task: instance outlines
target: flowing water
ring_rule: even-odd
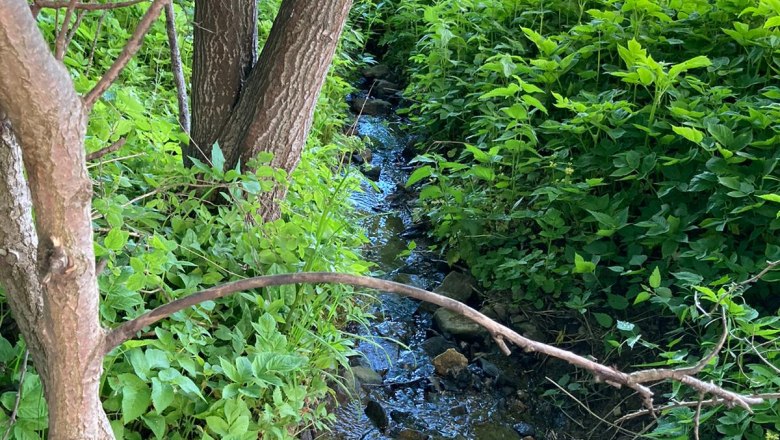
[[[520,439],[534,430],[527,422],[529,412],[517,382],[524,380],[514,376],[512,387],[499,380],[498,370],[505,376],[519,375],[521,371],[517,362],[498,354],[494,347],[483,348],[489,353],[476,353],[486,359],[470,359],[468,384],[456,383],[436,377],[431,359],[422,343],[437,333],[432,328],[432,314],[421,307],[419,302],[392,294],[380,294],[378,303],[373,311],[376,318],[361,334],[365,339],[359,343],[358,349],[364,356],[355,363],[381,373],[383,380],[381,385],[363,386],[359,396],[354,396],[353,401],[339,408],[334,432],[325,437],[339,439]],[[371,165],[382,170],[376,184],[364,183],[364,192],[352,195],[354,202],[365,216],[363,224],[371,241],[365,252],[367,259],[376,263],[385,278],[433,290],[450,270],[432,254],[424,252],[425,242],[416,234],[409,204],[415,198],[407,194],[403,186],[411,171],[402,156],[408,140],[401,130],[403,121],[395,117],[360,116],[356,132],[373,140]],[[417,250],[402,258],[397,257],[408,247],[411,234],[416,236]],[[458,350],[473,356],[475,349],[462,343]],[[563,417],[557,414],[540,415],[555,423],[550,417]]]

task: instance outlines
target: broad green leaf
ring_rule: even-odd
[[[485,93],[478,98],[481,100],[485,100],[496,97],[510,97],[515,95],[521,88],[518,84],[514,83],[510,83],[508,86],[495,88]]]
[[[109,249],[117,251],[122,249],[125,245],[129,237],[129,233],[122,230],[118,228],[112,228],[107,235],[104,241],[104,246]]]
[[[410,176],[405,185],[407,188],[411,186],[425,178],[430,177],[433,173],[433,169],[430,165],[426,165],[416,169]]]
[[[661,276],[659,268],[656,266],[651,275],[649,278],[649,283],[650,287],[655,288],[653,289],[660,287],[661,283]]]
[[[123,417],[125,424],[145,414],[151,403],[151,391],[148,385],[138,377],[132,374],[125,373],[119,375],[119,379],[122,384],[122,400],[121,404]]]
[[[679,135],[694,143],[698,144],[702,141],[704,137],[704,133],[697,129],[696,128],[679,126],[672,126],[673,131]]]
[[[575,252],[575,267],[572,273],[591,273],[595,271],[596,265],[589,261],[585,261],[581,255]]]
[[[212,147],[211,156],[211,160],[213,168],[219,172],[224,172],[225,159],[222,151],[217,142]]]
[[[676,65],[670,68],[669,72],[669,76],[673,78],[679,75],[679,74],[695,68],[707,67],[712,64],[708,57],[704,56],[697,56]]]
[[[152,378],[152,388],[151,397],[153,406],[158,414],[162,414],[164,410],[172,404],[175,396],[173,388],[170,384],[161,382],[158,378]]]
[[[611,328],[614,322],[613,318],[609,315],[604,313],[594,313],[594,316],[596,320],[602,327],[607,328]]]

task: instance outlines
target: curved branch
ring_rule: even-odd
[[[342,284],[379,290],[403,295],[440,306],[466,317],[485,328],[497,342],[509,341],[528,352],[536,352],[557,358],[577,367],[583,368],[592,372],[598,380],[617,387],[626,386],[639,392],[648,408],[652,408],[652,391],[631,375],[601,364],[571,352],[526,338],[507,327],[498,323],[469,306],[450,298],[422,289],[390,281],[370,277],[326,272],[312,272],[263,276],[228,283],[201,291],[159,307],[119,326],[108,333],[105,340],[104,355],[135,335],[142,329],[186,308],[196,305],[202,302],[222,298],[241,291],[266,287],[293,284],[317,284],[321,283]],[[737,394],[687,375],[669,378],[690,386],[704,393],[709,393],[724,398],[727,402],[748,408],[764,401],[759,398]]]
[[[74,9],[79,10],[88,10],[90,11],[114,9],[131,6],[140,3],[150,1],[148,0],[131,0],[127,1],[110,3],[75,3]],[[35,1],[31,8],[41,9],[42,8],[59,9],[64,8],[68,8],[71,2],[41,1]]]
[[[154,0],[154,1],[141,20],[130,38],[120,54],[113,64],[98,82],[91,91],[88,92],[83,99],[85,108],[89,110],[99,98],[111,85],[117,78],[124,68],[140,48],[144,37],[154,21],[158,18],[162,9],[170,0]]]

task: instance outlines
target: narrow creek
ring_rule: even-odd
[[[540,360],[519,353],[507,358],[482,333],[462,334],[456,339],[446,332],[434,317],[434,308],[393,294],[381,294],[372,311],[375,317],[370,326],[358,332],[364,338],[357,347],[362,356],[352,359],[357,391],[350,401],[337,410],[337,421],[332,432],[319,437],[323,439],[480,439],[515,439],[572,438],[548,434],[563,429],[567,422],[564,414],[548,404],[530,403],[536,400],[526,391],[537,385],[539,374],[526,374],[537,368]],[[454,272],[427,249],[424,233],[413,221],[412,210],[415,196],[407,192],[404,185],[410,173],[408,122],[388,112],[380,116],[361,115],[356,122],[356,135],[372,139],[371,156],[362,167],[372,169],[374,184],[364,183],[363,192],[352,195],[354,202],[364,216],[363,225],[371,241],[365,250],[366,258],[375,264],[384,278],[432,290],[472,291],[468,276]],[[407,256],[399,257],[409,244],[413,239],[418,247]],[[448,350],[454,357],[433,359]],[[446,373],[448,362],[456,364]],[[433,364],[441,364],[438,372]]]

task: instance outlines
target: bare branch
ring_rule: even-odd
[[[675,402],[656,407],[651,410],[649,409],[642,409],[626,414],[615,421],[615,423],[621,423],[634,418],[645,416],[677,408],[687,408],[700,406],[713,406],[726,404],[723,399],[716,397],[710,399],[702,400]],[[756,394],[749,396],[755,398],[760,398],[765,400],[780,399],[780,393],[765,393],[761,394]]]
[[[102,28],[102,26],[106,16],[106,12],[104,10],[98,21],[98,22],[93,40],[85,75],[89,75],[92,67],[97,46],[97,42]]]
[[[775,261],[767,262],[767,266],[764,269],[754,276],[738,284],[744,286],[751,284],[756,282],[765,276],[768,272],[772,270],[780,264],[780,260]]]
[[[107,147],[91,153],[86,156],[86,161],[93,161],[118,150],[124,146],[126,142],[126,138],[121,138]]]
[[[121,8],[131,6],[139,3],[151,1],[149,0],[130,0],[128,1],[109,3],[75,3],[74,9],[79,10],[95,11],[96,10],[105,10]],[[57,9],[68,8],[71,2],[41,1],[36,1],[31,7],[34,11],[43,8]]]
[[[70,29],[65,39],[63,57],[65,52],[69,46],[77,31],[82,22],[84,15],[85,17],[86,11],[83,10],[78,12],[76,20],[74,24]]]
[[[60,30],[57,36],[55,43],[55,58],[60,61],[63,60],[65,51],[66,44],[66,40],[68,29],[77,0],[71,0],[68,4],[64,19]]]
[[[175,26],[175,17],[173,3],[170,2],[165,5],[166,28],[171,55],[171,65],[177,92],[177,97],[179,109],[179,122],[184,132],[190,134],[190,115],[188,103],[188,99],[181,58]]]
[[[117,78],[123,69],[139,49],[146,33],[153,23],[158,17],[162,9],[170,0],[155,0],[139,23],[131,37],[114,63],[99,81],[91,91],[87,93],[83,100],[87,110],[91,109],[94,104]]]

